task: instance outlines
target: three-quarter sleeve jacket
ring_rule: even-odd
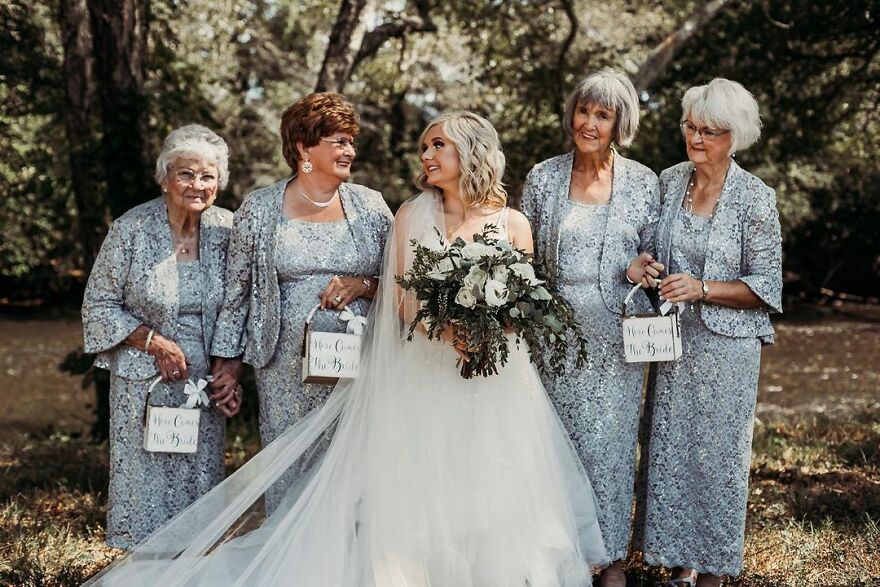
[[[98,354],[95,364],[127,379],[140,380],[154,376],[159,371],[154,358],[143,350],[131,347],[123,342],[139,325],[144,324],[173,340],[179,311],[178,270],[164,196],[134,207],[114,221],[101,247],[88,280],[82,307],[85,352]],[[201,315],[206,355],[209,350],[216,319],[223,301],[227,251],[233,216],[229,210],[213,206],[202,212],[199,223],[199,254],[202,277],[202,310]]]
[[[625,273],[632,259],[645,250],[654,254],[655,229],[660,205],[657,175],[644,165],[621,156],[615,152],[613,162],[612,194],[609,203],[610,207],[602,244],[600,263],[600,289],[604,303],[610,311],[622,315],[622,304],[631,286],[626,280]],[[564,219],[564,201],[568,199],[574,160],[574,150],[536,164],[526,178],[521,203],[521,209],[530,222],[535,236],[535,258],[549,271],[551,280],[558,278],[559,240],[561,223]],[[647,312],[652,308],[647,296],[643,294],[635,297],[628,311]]]
[[[280,332],[280,289],[275,264],[276,229],[282,213],[284,191],[291,177],[252,192],[236,212],[229,251],[225,300],[218,321],[211,355],[232,358],[243,354],[243,360],[257,368],[264,367],[273,357]],[[344,183],[339,186],[339,195],[351,235],[361,259],[368,260],[360,269],[363,276],[374,276],[380,273],[385,242],[393,217],[387,205],[379,192],[357,184]]]
[[[732,159],[729,170],[713,217],[710,224],[704,271],[698,278],[721,281],[741,280],[765,303],[763,307],[752,309],[739,309],[708,303],[702,305],[701,316],[706,326],[715,333],[731,337],[757,337],[766,343],[772,342],[774,330],[769,319],[769,313],[782,312],[781,231],[775,191],[758,178],[743,169]],[[688,160],[665,170],[660,175],[662,212],[658,230],[657,250],[660,261],[669,266],[675,236],[673,232],[675,216],[681,207],[687,183],[695,167]]]

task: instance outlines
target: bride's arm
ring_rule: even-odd
[[[530,255],[534,255],[534,247],[532,231],[529,223],[526,217],[520,212],[511,208],[508,212],[508,217],[507,232],[512,245],[515,247],[523,250]]]

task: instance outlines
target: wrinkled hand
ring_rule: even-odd
[[[677,273],[665,277],[660,283],[660,299],[674,303],[685,301],[692,301],[702,299],[702,281],[684,273]]]
[[[320,302],[320,308],[323,310],[328,308],[335,309],[342,308],[346,306],[351,302],[365,294],[368,288],[363,283],[362,278],[355,276],[333,276],[324,291],[319,294]]]
[[[154,334],[148,351],[155,359],[161,375],[164,381],[179,381],[188,379],[189,375],[188,368],[188,364],[184,353],[174,341],[159,334]]]
[[[635,284],[639,284],[644,288],[655,288],[658,282],[657,278],[665,270],[665,266],[661,263],[657,261],[648,252],[643,252],[632,260],[626,271],[627,278]]]
[[[231,358],[213,357],[211,366],[212,380],[209,384],[212,392],[210,397],[220,411],[228,417],[233,416],[239,412],[242,404],[242,389],[238,382],[244,369],[240,358]]]

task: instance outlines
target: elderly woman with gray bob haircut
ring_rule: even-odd
[[[673,567],[672,585],[694,585],[695,574],[700,587],[720,585],[722,576],[741,572],[750,452],[762,344],[771,344],[774,333],[768,314],[781,311],[781,234],[774,190],[740,167],[731,156],[753,144],[759,137],[761,124],[756,100],[741,84],[720,78],[688,90],[683,97],[681,127],[689,160],[662,171],[660,180],[663,208],[658,228],[657,255],[669,272],[661,281],[660,299],[680,305],[683,355],[677,362],[659,363],[649,392],[646,416],[650,430],[644,460],[643,549],[647,563]]]
[[[657,176],[648,168],[619,154],[612,145],[630,146],[639,125],[639,101],[633,85],[624,74],[608,68],[584,78],[567,101],[563,126],[575,149],[535,165],[526,179],[521,205],[535,232],[535,253],[575,312],[590,341],[588,365],[583,369],[575,369],[576,357],[571,355],[563,375],[543,381],[595,488],[599,521],[612,564],[602,573],[602,585],[625,585],[622,562],[627,556],[632,525],[631,517],[642,378],[642,366],[625,363],[620,330],[621,305],[632,283],[652,286],[662,267],[653,258],[654,228],[660,210]],[[646,296],[639,294],[631,311],[649,311],[650,303]]]
[[[228,181],[228,147],[221,137],[201,125],[186,125],[168,134],[156,164],[155,176],[163,195],[129,210],[112,224],[91,272],[84,297],[82,312],[86,352],[97,353],[96,366],[110,370],[110,482],[108,496],[107,544],[117,548],[132,547],[223,479],[225,416],[239,411],[240,391],[233,381],[212,393],[213,405],[204,409],[200,419],[198,447],[194,454],[148,452],[143,449],[145,404],[151,381],[158,374],[163,381],[153,389],[149,404],[176,407],[185,403],[184,382],[206,377],[210,372],[209,353],[214,327],[223,299],[227,249],[233,214],[213,205],[218,192]]]

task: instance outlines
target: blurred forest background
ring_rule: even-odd
[[[678,126],[683,90],[721,76],[740,81],[757,96],[765,122],[762,140],[737,159],[777,190],[784,234],[786,315],[775,321],[779,344],[764,350],[753,446],[744,574],[724,584],[744,587],[880,585],[880,304],[877,292],[880,285],[880,0],[602,0],[0,0],[0,386],[6,399],[0,421],[0,585],[75,586],[120,554],[103,545],[108,459],[107,438],[107,372],[91,369],[91,357],[82,354],[78,310],[86,278],[109,223],[132,206],[160,195],[150,176],[162,139],[172,128],[197,121],[221,133],[231,147],[231,182],[218,204],[235,209],[250,190],[288,175],[277,131],[282,109],[316,88],[343,91],[361,112],[363,130],[353,180],[383,191],[392,208],[412,194],[419,135],[426,121],[444,109],[473,109],[488,117],[500,131],[509,163],[506,180],[515,197],[531,165],[566,149],[560,118],[566,96],[583,76],[607,65],[631,74],[642,101],[642,130],[625,154],[659,171],[686,158]],[[256,451],[256,401],[249,401],[227,429],[227,469],[232,472]],[[630,587],[661,585],[667,575],[642,564],[637,555],[629,560]],[[254,398],[252,381],[246,379],[247,397]]]
[[[608,64],[628,72],[639,90],[643,105],[642,130],[627,154],[658,171],[685,158],[677,126],[682,92],[719,75],[742,82],[759,99],[765,123],[761,143],[738,156],[742,164],[777,189],[784,230],[787,293],[811,299],[840,293],[875,297],[880,280],[880,164],[878,160],[880,108],[880,2],[861,0],[657,1],[509,0],[0,0],[0,276],[0,298],[7,303],[78,304],[86,276],[110,221],[134,205],[159,195],[150,173],[162,139],[174,126],[200,121],[224,136],[231,148],[231,182],[219,203],[234,209],[251,189],[287,175],[277,131],[281,112],[289,103],[318,88],[344,92],[361,110],[363,129],[353,180],[381,190],[393,207],[412,193],[417,137],[428,118],[447,108],[468,108],[486,115],[499,128],[509,163],[506,180],[515,195],[531,165],[564,149],[560,118],[566,95],[581,77]]]

